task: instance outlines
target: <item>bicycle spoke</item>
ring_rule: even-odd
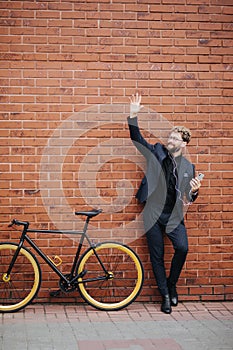
[[[112,243],[104,243],[97,247],[97,253],[102,263],[109,274],[104,281],[97,280],[99,277],[104,276],[104,272],[94,253],[90,249],[89,253],[85,254],[79,266],[79,272],[83,269],[87,270],[83,283],[79,285],[79,289],[85,300],[93,306],[103,309],[118,309],[124,307],[133,301],[139,293],[143,282],[143,272],[141,264],[137,256],[129,248],[117,243]],[[85,279],[96,279],[95,281],[85,282]]]
[[[4,244],[0,244],[0,311],[3,312],[17,311],[23,307],[30,303],[35,296],[39,288],[40,282],[40,270],[36,261],[32,254],[23,248],[21,249],[19,254],[10,273],[10,275],[6,277],[6,273],[12,260],[12,258],[17,248],[17,245],[8,243]]]

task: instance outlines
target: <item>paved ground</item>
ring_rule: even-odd
[[[233,302],[195,303],[180,303],[177,308],[173,308],[173,312],[170,316],[161,313],[159,304],[140,303],[136,302],[124,310],[116,312],[108,312],[98,311],[86,305],[56,304],[37,304],[29,306],[23,311],[11,314],[0,314],[0,350],[6,350],[158,350],[233,350]]]

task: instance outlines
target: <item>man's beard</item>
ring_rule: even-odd
[[[180,147],[175,147],[174,145],[171,149],[168,144],[167,147],[167,148],[169,152],[173,154],[179,151],[180,151]]]

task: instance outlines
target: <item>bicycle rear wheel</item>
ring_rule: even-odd
[[[16,260],[9,276],[6,274],[13,257],[18,247],[18,244],[10,243],[1,243],[0,246],[0,312],[15,312],[27,306],[36,296],[41,284],[41,270],[38,262],[34,255],[26,248],[22,247]]]
[[[139,258],[132,249],[122,244],[113,242],[106,242],[104,243],[100,243],[95,249],[91,248],[86,251],[81,258],[80,262],[77,269],[77,273],[79,274],[85,271],[84,277],[78,279],[78,287],[81,295],[87,303],[98,309],[108,311],[121,309],[127,306],[133,302],[139,294],[143,284],[144,276],[142,264]],[[105,273],[101,263],[103,264],[108,273]],[[96,252],[101,262],[97,258],[95,252]]]

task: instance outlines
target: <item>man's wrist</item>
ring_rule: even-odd
[[[194,195],[196,195],[198,192],[198,188],[197,190],[193,190],[195,191],[191,190],[191,194]]]
[[[137,117],[137,113],[135,114],[131,113],[130,116],[130,118],[136,118]]]

